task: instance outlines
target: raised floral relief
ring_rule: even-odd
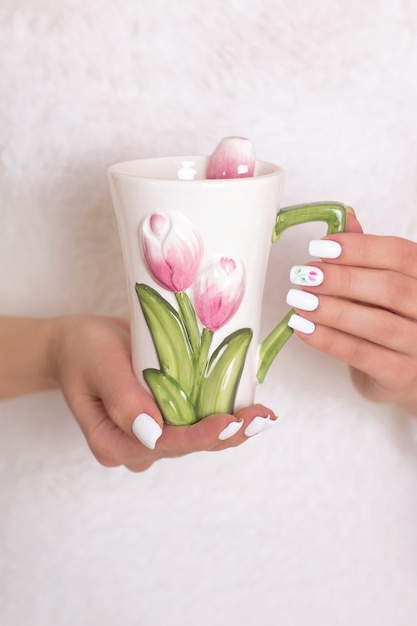
[[[230,334],[211,352],[213,335],[233,317],[243,298],[245,286],[244,267],[240,260],[224,256],[211,258],[203,263],[203,244],[200,236],[184,216],[176,212],[153,214],[147,217],[142,226],[141,235],[144,256],[147,267],[155,282],[175,295],[177,308],[173,307],[160,293],[147,284],[136,284],[136,290],[156,351],[160,369],[148,368],[143,371],[144,377],[151,390],[166,421],[172,424],[191,424],[213,413],[233,413],[235,399],[253,330],[246,328],[240,329]]]
[[[203,245],[200,237],[193,229],[190,223],[179,213],[175,213],[175,220],[169,214],[153,214],[146,219],[142,227],[142,238],[145,260],[148,268],[156,282],[166,289],[173,292],[182,292],[191,286],[199,269],[203,253]]]
[[[244,292],[244,268],[241,262],[225,257],[210,260],[200,273],[195,283],[194,290],[194,302],[197,314],[203,326],[214,332],[226,324],[237,310],[242,300]]]

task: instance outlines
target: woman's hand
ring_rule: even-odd
[[[369,399],[381,402],[395,402],[411,413],[417,414],[417,243],[397,237],[367,235],[363,233],[358,221],[351,213],[348,217],[348,232],[329,236],[319,241],[311,242],[309,252],[322,260],[291,268],[291,281],[302,287],[301,291],[291,289],[286,300],[297,311],[290,324],[305,343],[350,365],[353,380],[358,390]]]
[[[164,424],[158,407],[149,392],[140,386],[132,371],[131,362],[129,324],[124,320],[91,316],[69,316],[53,320],[55,331],[52,355],[56,380],[81,427],[92,451],[101,464],[108,466],[124,465],[132,471],[143,471],[159,459],[166,457],[175,457],[198,451],[215,451],[238,445],[276,422],[276,416],[264,406],[258,405],[242,409],[234,415],[220,414],[209,416],[192,426],[173,426]]]

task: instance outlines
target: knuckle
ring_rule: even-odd
[[[339,300],[335,298],[330,301],[329,311],[328,316],[330,314],[329,321],[332,327],[337,328],[343,328],[346,319],[347,313],[346,305],[345,301]]]
[[[387,300],[386,305],[393,309],[397,309],[399,304],[407,301],[410,297],[410,284],[407,277],[398,275],[398,273],[391,271],[386,273],[384,289],[380,292],[386,294]]]
[[[126,401],[125,394],[120,390],[113,390],[112,393],[107,396],[105,402],[107,411],[111,419],[119,428],[123,429],[123,425],[125,420],[126,414]]]
[[[348,298],[352,290],[352,287],[354,283],[353,270],[352,268],[345,266],[343,267],[338,267],[338,275],[337,273],[338,281],[338,292]]]
[[[407,336],[404,336],[404,332],[402,324],[398,320],[397,316],[387,311],[380,311],[378,315],[374,319],[374,334],[376,338],[383,337],[387,337],[392,345],[397,345],[401,343],[405,340],[407,341]]]
[[[122,393],[116,390],[112,390],[112,394],[110,392],[106,398],[106,408],[109,414],[111,413],[113,419],[113,414],[117,414],[119,411],[120,405],[122,398]]]
[[[402,271],[407,272],[410,268],[415,267],[417,260],[417,247],[414,243],[402,238],[393,238],[393,244],[395,256],[399,267]]]
[[[367,350],[368,347],[366,342],[359,339],[353,339],[348,343],[347,348],[347,362],[354,364],[360,364],[365,362],[368,359]]]

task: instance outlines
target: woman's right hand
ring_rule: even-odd
[[[239,410],[234,415],[224,414],[211,415],[191,426],[174,426],[164,423],[160,412],[151,394],[140,386],[132,370],[129,325],[125,319],[80,315],[59,318],[48,321],[56,325],[53,347],[54,370],[56,379],[96,458],[105,466],[124,466],[133,471],[144,471],[160,458],[175,457],[199,451],[217,451],[242,444],[250,437],[276,423],[276,417],[272,411],[259,404]]]

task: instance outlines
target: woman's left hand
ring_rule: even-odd
[[[309,252],[321,260],[292,268],[290,280],[302,290],[290,289],[286,300],[296,311],[290,323],[299,337],[307,344],[348,364],[356,387],[364,396],[375,401],[397,403],[409,412],[417,415],[417,243],[397,237],[363,234],[360,224],[353,215],[348,214],[348,232],[329,236],[310,243]]]

